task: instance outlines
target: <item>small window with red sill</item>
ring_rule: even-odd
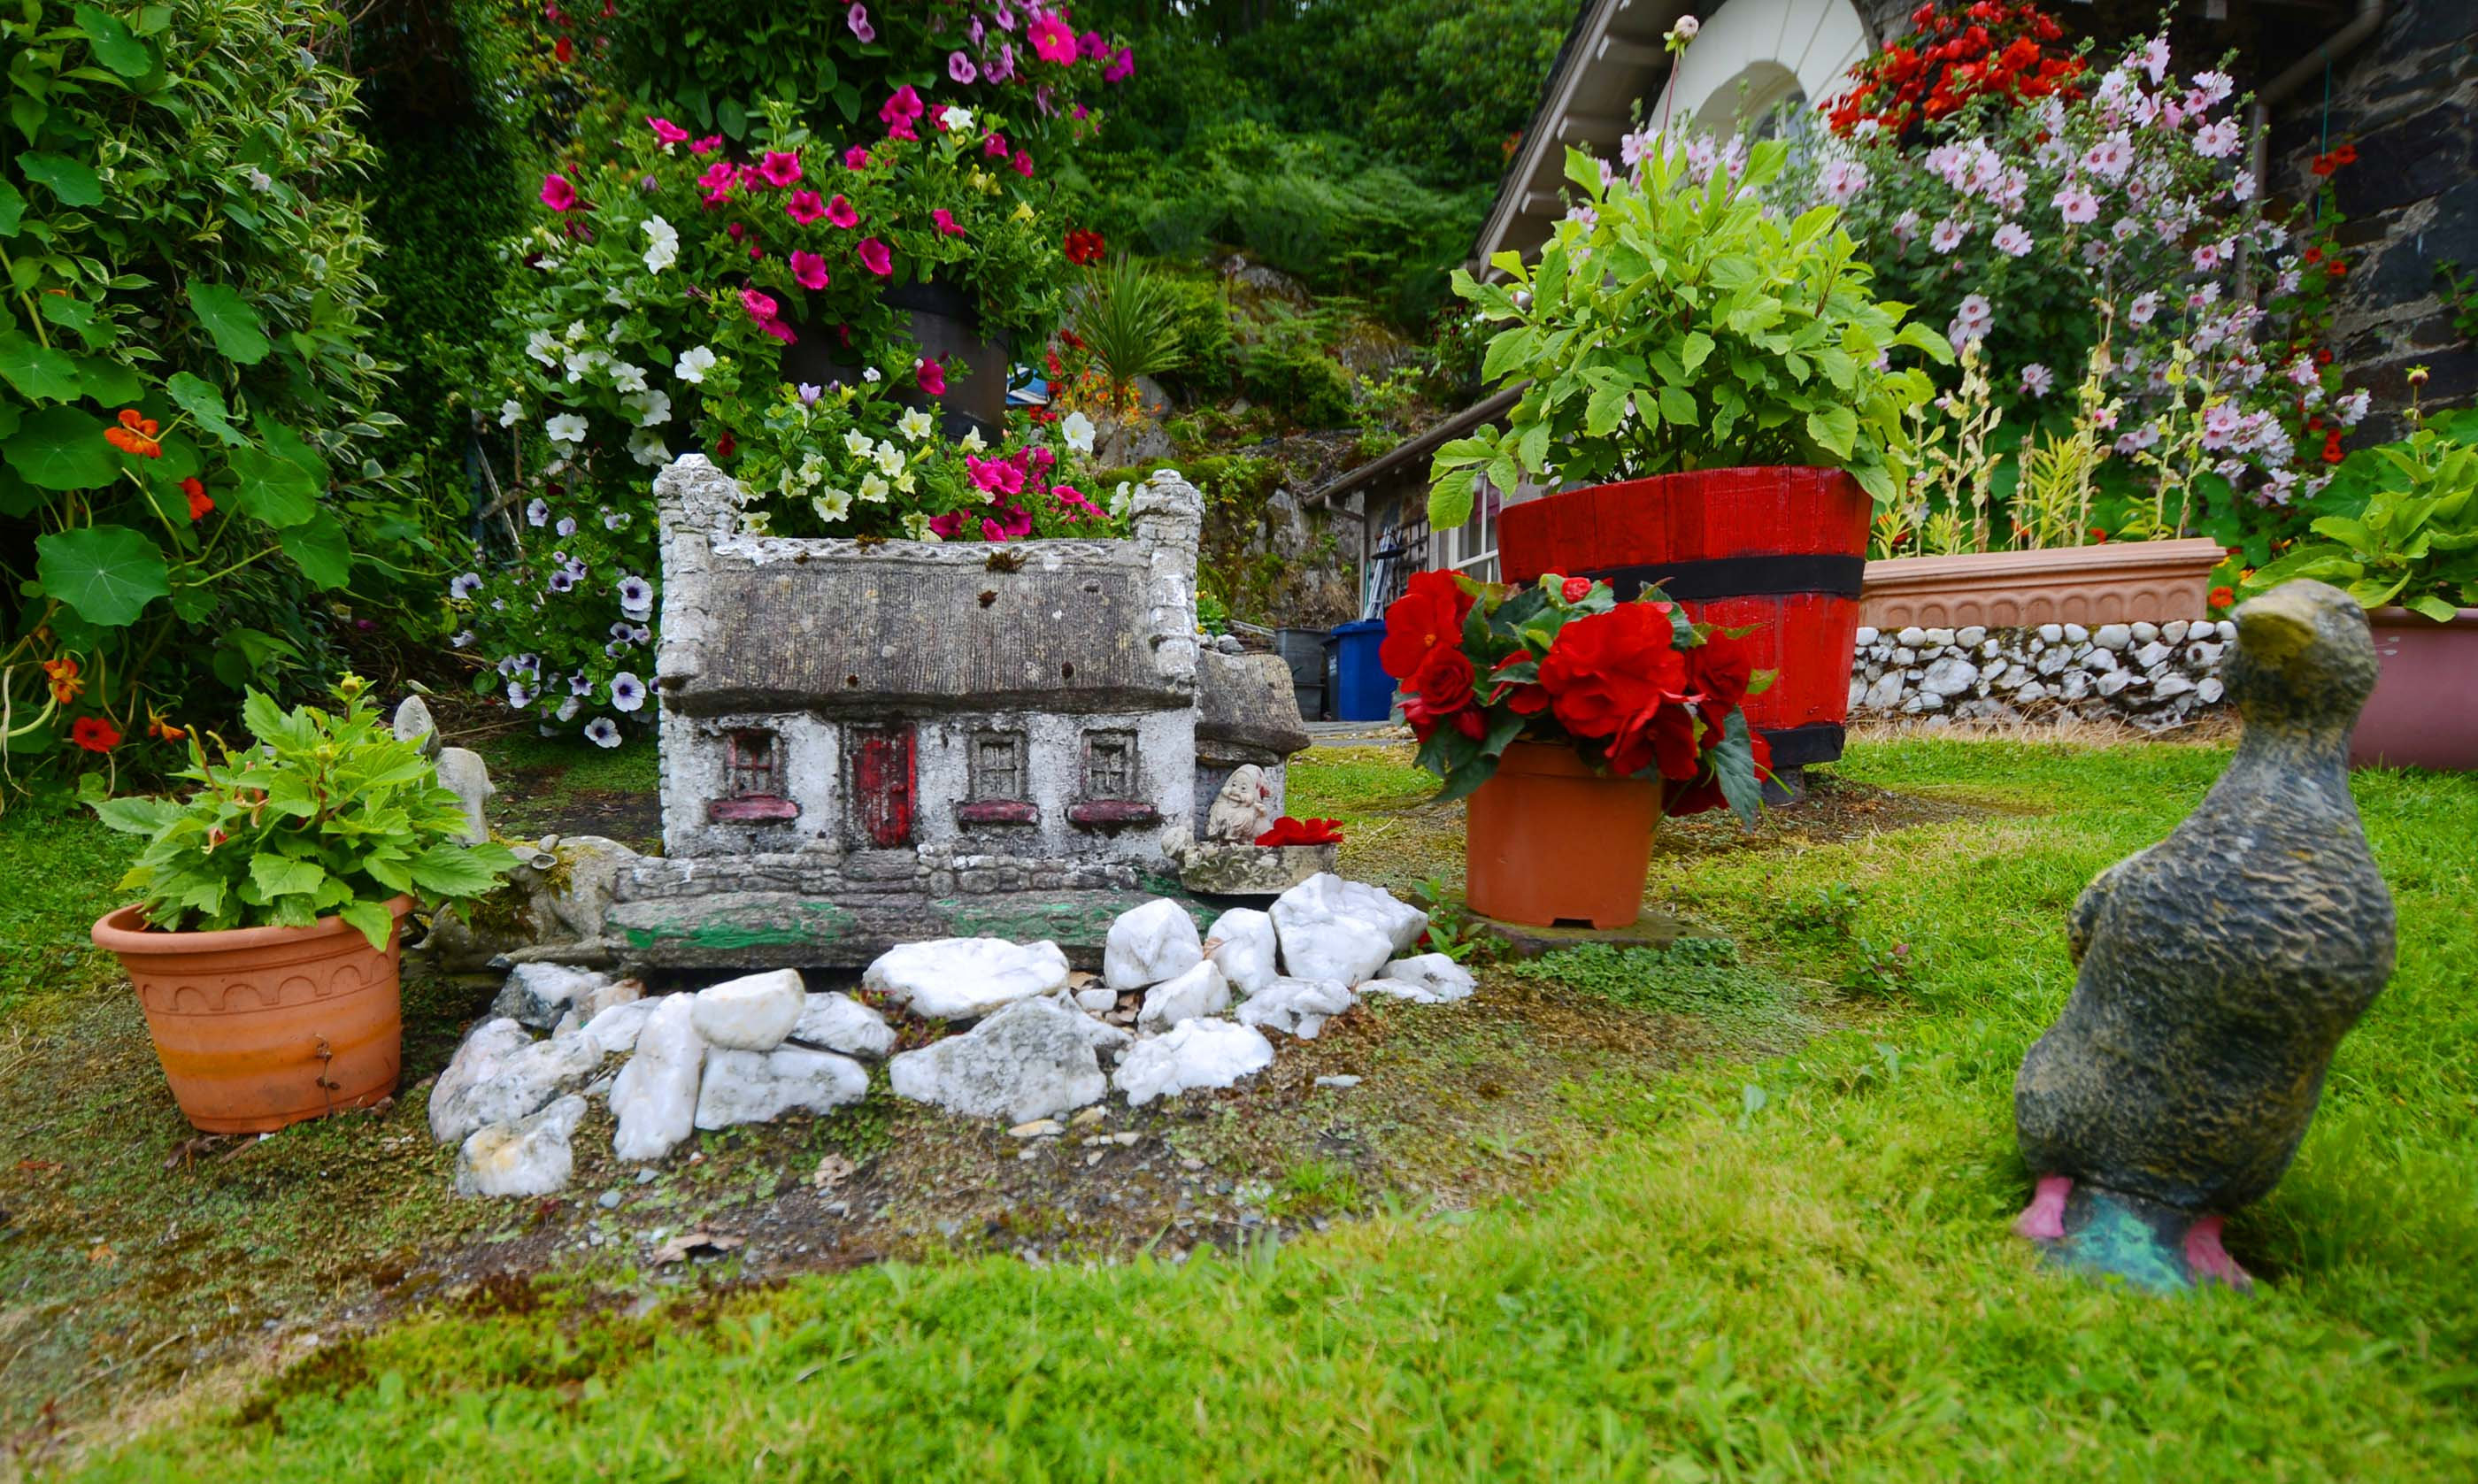
[[[1096,729],[1083,734],[1083,785],[1078,801],[1069,808],[1069,819],[1076,825],[1108,829],[1158,821],[1158,810],[1140,796],[1137,736],[1131,731]]]
[[[771,729],[738,728],[725,733],[723,796],[709,801],[709,819],[726,822],[757,822],[796,818],[799,807],[785,794],[781,740]]]
[[[969,739],[967,763],[970,797],[956,808],[959,823],[983,825],[1030,824],[1038,821],[1038,809],[1029,799],[1026,738],[1022,732],[991,730],[974,733]]]

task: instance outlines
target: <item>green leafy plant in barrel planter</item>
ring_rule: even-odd
[[[365,696],[365,683],[350,675],[336,689],[342,712],[283,707],[253,690],[243,707],[255,746],[209,750],[191,736],[190,766],[177,775],[198,785],[186,799],[104,796],[99,778],[88,776],[86,799],[108,827],[149,838],[121,885],[140,899],[107,916],[93,928],[96,943],[116,954],[138,989],[165,1071],[184,1111],[199,1127],[219,1132],[263,1130],[377,1100],[392,1091],[399,1068],[398,932],[417,896],[443,904],[489,893],[517,862],[504,844],[468,842],[468,817],[417,742],[399,740]]]
[[[1759,664],[1781,670],[1781,684],[1748,708],[1783,767],[1837,757],[1870,516],[1908,481],[1914,454],[1907,415],[1933,394],[1929,377],[1909,356],[1951,361],[1950,341],[1871,292],[1871,272],[1830,205],[1790,217],[1766,211],[1760,193],[1786,162],[1785,143],[1760,143],[1744,157],[1689,151],[1655,135],[1626,174],[1580,151],[1569,151],[1566,172],[1582,196],[1530,266],[1510,253],[1492,260],[1504,281],[1484,283],[1459,272],[1454,287],[1498,328],[1484,356],[1483,378],[1525,387],[1504,423],[1442,445],[1432,465],[1431,527],[1458,526],[1471,516],[1481,482],[1508,500],[1526,484],[1569,487],[1569,492],[1505,507],[1497,527],[1504,576],[1522,583],[1549,572],[1610,578],[1624,598],[1657,581],[1699,619],[1752,630]]]

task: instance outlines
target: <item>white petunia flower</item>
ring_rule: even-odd
[[[874,445],[869,436],[854,428],[846,434],[843,441],[848,453],[855,459],[869,459]]]
[[[528,338],[526,349],[528,355],[546,367],[556,365],[555,352],[559,344],[558,339],[545,330],[535,330]]]
[[[255,164],[244,167],[244,177],[252,190],[261,193],[270,193],[274,187],[274,180]]]
[[[656,214],[641,224],[650,242],[644,255],[644,261],[649,272],[659,273],[675,263],[678,250],[678,233],[662,217]]]
[[[502,403],[499,419],[501,427],[512,427],[522,418],[524,415],[521,403],[514,398]]]
[[[667,391],[657,389],[649,389],[621,397],[621,405],[633,414],[640,427],[651,428],[668,422],[671,410],[671,399]]]
[[[708,346],[698,345],[684,352],[679,356],[674,367],[674,374],[679,380],[694,384],[701,383],[705,373],[716,364],[717,356]]]
[[[901,473],[905,466],[905,456],[900,446],[890,440],[878,444],[872,458],[879,470],[890,476]]]
[[[966,436],[960,440],[958,446],[967,452],[977,454],[987,445],[977,427],[968,428]]]
[[[1093,450],[1095,439],[1095,428],[1091,419],[1080,410],[1070,413],[1060,423],[1060,432],[1068,446],[1078,453],[1089,455]]]
[[[617,362],[610,369],[615,390],[624,393],[636,393],[646,390],[645,372],[643,368],[626,362]]]
[[[811,500],[813,509],[821,520],[829,524],[839,522],[846,517],[852,502],[851,491],[829,487]]]
[[[871,503],[880,503],[886,499],[891,488],[886,479],[873,472],[864,476],[859,488],[860,498]]]
[[[580,443],[588,432],[588,423],[584,417],[575,414],[563,414],[550,418],[544,425],[545,434],[555,442]]]
[[[628,449],[634,460],[642,465],[652,467],[660,466],[670,462],[670,457],[660,434],[650,428],[641,428],[632,434],[628,442]]]
[[[974,121],[971,112],[961,107],[949,105],[946,109],[943,115],[944,122],[950,131],[962,132],[971,130]]]
[[[875,366],[865,367],[862,378],[868,383],[874,384],[882,379],[881,374]]]
[[[934,425],[928,414],[923,409],[913,409],[906,412],[898,424],[898,431],[907,439],[916,442],[929,435]]]

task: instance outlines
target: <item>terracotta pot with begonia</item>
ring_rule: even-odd
[[[1742,702],[1768,688],[1773,675],[1754,669],[1745,636],[1691,621],[1682,606],[1654,593],[1621,602],[1609,584],[1551,574],[1524,588],[1483,584],[1447,572],[1423,572],[1388,610],[1379,662],[1400,683],[1403,711],[1421,742],[1417,761],[1445,780],[1441,799],[1469,797],[1466,894],[1474,913],[1533,925],[1624,926],[1639,915],[1653,835],[1660,817],[1730,806],[1752,821],[1769,766],[1769,747],[1748,725]]]

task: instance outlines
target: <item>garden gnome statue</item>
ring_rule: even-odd
[[[2219,1240],[2227,1214],[2271,1191],[2304,1138],[2335,1047],[2391,977],[2391,903],[2349,794],[2349,731],[2374,684],[2374,641],[2355,597],[2319,582],[2288,582],[2238,610],[2238,645],[2228,667],[2228,692],[2245,720],[2245,738],[2212,792],[2165,840],[2099,872],[2066,921],[2066,940],[2082,971],[2058,1021],[2030,1050],[2014,1082],[2014,1130],[2040,1187],[2014,1228],[2058,1261],[2164,1292],[2209,1281],[2248,1286]]]
[[[2062,1266],[2118,1275],[2144,1289],[2174,1292],[2200,1282],[2250,1283],[2220,1243],[2224,1218],[2270,1191],[2300,1146],[2336,1045],[2387,983],[2394,963],[2394,913],[2350,797],[2346,763],[2351,729],[2378,673],[2368,624],[2357,600],[2323,583],[2296,580],[2242,605],[2226,682],[2245,725],[2233,762],[2199,807],[2163,841],[2102,871],[2070,910],[2067,938],[2080,973],[2063,1014],[2028,1053],[2014,1085],[2018,1141],[2038,1187],[2015,1227]]]

